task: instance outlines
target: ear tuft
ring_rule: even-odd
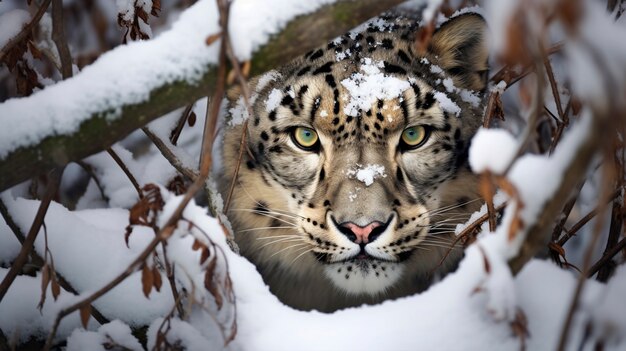
[[[487,85],[488,67],[487,24],[479,14],[468,13],[453,18],[446,22],[433,34],[429,48],[430,54],[434,56],[434,62],[447,72],[454,80],[456,86],[477,91],[484,91]]]

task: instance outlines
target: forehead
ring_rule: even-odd
[[[415,77],[405,69],[387,61],[366,57],[359,60],[323,61],[309,74],[289,78],[267,91],[263,107],[271,116],[277,126],[287,127],[295,124],[313,127],[339,141],[357,135],[359,129],[363,129],[375,139],[379,139],[418,120],[422,123],[436,124],[442,112],[437,108],[431,87],[423,80]]]

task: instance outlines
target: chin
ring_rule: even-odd
[[[405,267],[401,263],[385,261],[369,257],[359,257],[353,259],[336,263],[331,263],[325,264],[325,274],[331,281],[336,288],[344,292],[348,295],[364,295],[377,296],[383,294],[400,280]]]

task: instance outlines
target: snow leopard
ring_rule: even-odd
[[[418,21],[379,18],[297,58],[289,64],[250,80],[251,116],[238,88],[229,92],[222,150],[223,164],[218,182],[222,196],[227,197],[235,171],[239,167],[227,213],[241,254],[255,265],[273,294],[285,304],[297,309],[330,312],[347,307],[376,303],[424,291],[436,278],[454,269],[464,252],[455,239],[455,228],[481,206],[477,177],[468,166],[468,150],[471,139],[481,124],[488,76],[488,52],[485,20],[478,14],[466,13],[453,17],[437,26],[426,48],[420,48]],[[244,119],[246,123],[244,149],[240,152]]]

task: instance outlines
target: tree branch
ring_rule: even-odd
[[[0,284],[0,302],[1,302],[14,280],[26,262],[39,232],[48,209],[49,205],[56,193],[61,179],[63,169],[55,169],[50,172],[49,182],[47,186],[46,191],[40,205],[32,225],[22,245],[20,252],[6,275]]]
[[[39,144],[20,148],[11,152],[0,161],[0,191],[4,190],[44,171],[91,155],[107,148],[133,131],[154,119],[177,108],[185,106],[212,92],[215,84],[216,67],[211,65],[196,83],[182,82],[165,83],[150,92],[150,97],[147,101],[119,106],[120,117],[113,119],[106,117],[112,111],[104,110],[93,114],[80,125],[79,130],[73,133],[46,137]],[[293,19],[280,34],[276,36],[254,54],[252,58],[252,74],[258,74],[279,66],[345,32],[360,23],[402,2],[401,0],[365,0],[357,2],[349,0],[341,0],[336,3],[324,6],[312,13]]]

